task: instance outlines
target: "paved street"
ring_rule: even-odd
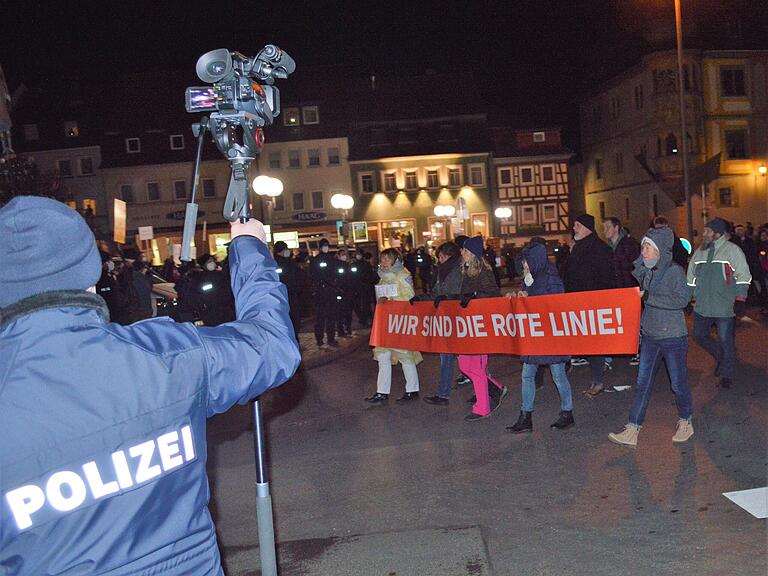
[[[621,430],[628,413],[632,391],[603,394],[592,401],[580,393],[588,387],[589,367],[576,368],[571,372],[577,427],[559,434],[548,428],[558,413],[558,395],[549,377],[537,396],[533,435],[512,436],[503,429],[517,418],[520,399],[520,362],[512,357],[492,357],[492,373],[510,387],[509,396],[491,418],[469,424],[463,421],[472,387],[454,390],[449,407],[433,407],[421,401],[400,407],[392,401],[402,393],[403,375],[397,366],[389,406],[371,407],[361,400],[375,390],[376,364],[365,344],[329,364],[299,373],[290,383],[264,397],[271,464],[271,483],[282,576],[351,574],[392,576],[471,575],[525,576],[548,575],[711,575],[766,576],[766,525],[721,495],[725,492],[766,486],[768,325],[752,322],[737,328],[738,375],[732,390],[716,389],[712,362],[695,343],[690,347],[689,364],[694,400],[694,438],[684,446],[672,445],[676,414],[673,396],[662,370],[636,451],[615,445],[607,440],[608,432]],[[259,575],[255,513],[253,447],[248,407],[239,407],[210,421],[209,433],[212,504],[228,576]],[[438,357],[427,354],[419,369],[423,396],[434,392],[438,374]],[[607,381],[613,384],[633,384],[636,369],[618,357]]]

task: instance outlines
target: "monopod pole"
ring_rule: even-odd
[[[256,471],[256,504],[258,528],[258,534],[262,576],[277,576],[276,555],[273,522],[272,503],[266,469],[264,435],[260,401],[258,397],[253,401],[254,440]]]

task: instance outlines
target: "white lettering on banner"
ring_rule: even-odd
[[[73,466],[71,470],[58,470],[51,474],[44,483],[25,485],[7,492],[5,498],[19,530],[26,530],[34,525],[33,515],[43,509],[46,503],[56,512],[71,512],[95,500],[113,496],[134,486],[160,477],[195,459],[196,453],[190,424],[180,429],[165,433],[155,438],[127,448],[128,458],[125,450],[118,450],[110,455],[112,466],[104,470],[99,469],[96,461],[92,460],[80,466],[82,474],[77,471],[78,466]],[[179,431],[181,435],[181,447],[179,443]],[[158,457],[154,457],[157,448]]]
[[[428,315],[421,317],[421,326],[418,334],[422,337],[431,337],[484,338],[489,336],[488,325],[494,337],[533,338],[541,337],[598,336],[623,334],[622,315],[622,308],[601,308],[572,311],[548,312],[548,326],[541,313],[492,313],[487,315],[479,314],[467,316]],[[387,329],[390,334],[409,336],[416,336],[419,328],[419,317],[414,315],[390,314],[387,318]]]
[[[451,337],[453,333],[453,327],[452,318],[447,316],[425,316],[423,318],[421,335],[425,337],[429,336],[446,337]]]

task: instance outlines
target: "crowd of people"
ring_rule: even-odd
[[[436,264],[428,250],[383,249],[374,268],[371,254],[340,248],[332,255],[326,240],[309,263],[278,242],[270,255],[262,225],[256,220],[232,223],[228,258],[220,263],[210,254],[178,267],[172,259],[165,262],[158,278],[176,286],[179,319],[205,325],[152,319],[154,272],[140,254],[115,258],[99,251],[90,228],[78,213],[49,198],[19,196],[0,209],[0,277],[0,347],[3,351],[1,416],[6,426],[0,458],[0,492],[7,510],[0,533],[0,550],[16,573],[77,573],[86,557],[92,571],[143,574],[172,566],[178,574],[222,573],[215,529],[208,507],[209,488],[206,473],[206,420],[291,379],[301,360],[297,339],[304,294],[315,303],[315,337],[323,347],[351,334],[352,313],[369,325],[375,305],[389,298],[404,302],[429,301],[435,308],[451,298],[467,309],[476,299],[501,297],[498,264],[481,237],[458,237],[436,247]],[[692,314],[693,340],[714,358],[719,386],[728,389],[736,382],[735,318],[743,316],[748,298],[766,310],[768,224],[757,231],[716,218],[705,224],[701,244],[689,258],[667,222],[658,217],[637,242],[616,218],[603,219],[603,241],[590,214],[575,218],[573,248],[559,252],[551,262],[544,239],[532,238],[517,256],[513,265],[523,284],[506,297],[526,298],[635,285],[643,305],[637,375],[625,429],[608,437],[617,444],[635,447],[645,420],[657,367],[665,362],[677,405],[677,426],[671,441],[683,444],[694,435],[692,394],[687,370],[688,334],[687,309]],[[486,419],[500,406],[509,389],[489,373],[487,354],[440,354],[440,375],[436,393],[423,399],[436,408],[449,404],[456,363],[475,393],[466,421]],[[560,395],[560,411],[551,428],[562,431],[575,425],[568,369],[578,362],[564,355],[522,356],[520,415],[507,429],[518,434],[532,431],[538,376],[548,367]],[[406,384],[398,404],[419,399],[421,351],[376,347],[372,353],[379,366],[376,391],[364,400],[374,405],[387,404],[392,387],[392,365],[401,364]],[[584,359],[592,377],[587,397],[595,399],[606,389],[604,376],[613,361],[597,354]]]
[[[446,299],[457,299],[466,307],[472,299],[501,297],[501,267],[508,278],[521,277],[523,290],[507,292],[507,298],[639,287],[643,308],[640,351],[622,360],[639,367],[634,401],[626,431],[610,436],[613,441],[633,445],[643,421],[658,363],[665,360],[679,406],[678,440],[693,433],[690,392],[686,369],[688,334],[684,311],[692,312],[692,339],[714,358],[719,385],[727,389],[734,382],[736,359],[734,334],[735,318],[742,316],[748,298],[768,315],[768,224],[756,230],[751,224],[733,226],[717,217],[704,226],[702,244],[690,255],[665,218],[657,216],[644,236],[636,239],[617,217],[605,217],[599,225],[591,214],[581,214],[574,219],[572,245],[551,246],[542,238],[534,238],[520,250],[503,248],[504,267],[491,246],[478,237],[459,236],[434,248],[389,248],[380,253],[376,263],[371,253],[341,246],[332,251],[327,239],[320,240],[318,253],[311,258],[279,241],[272,247],[279,277],[287,290],[291,320],[295,335],[300,332],[302,317],[313,316],[316,345],[323,350],[339,346],[339,338],[351,338],[353,314],[363,327],[371,325],[375,306],[388,297],[376,297],[375,286],[393,285],[391,299],[405,301],[431,300],[437,308]],[[175,318],[215,327],[236,318],[227,264],[208,254],[180,267],[169,258],[157,273],[175,284],[178,295]],[[532,431],[535,395],[548,368],[561,398],[560,412],[552,426],[561,430],[574,425],[572,392],[568,376],[573,367],[588,366],[591,380],[585,396],[593,399],[610,389],[605,380],[615,358],[602,355],[575,356],[521,356],[522,401],[518,421],[506,427],[512,434]],[[466,421],[486,418],[497,409],[509,391],[488,372],[488,355],[440,354],[440,373],[435,392],[422,398],[430,405],[448,405],[453,385],[472,384],[475,392]],[[129,323],[152,315],[147,263],[140,257],[116,262],[105,257],[97,292],[105,298],[116,322]],[[364,399],[371,404],[385,404],[390,398],[393,365],[401,364],[407,387],[396,403],[407,403],[419,398],[420,384],[417,366],[423,359],[418,351],[375,348],[373,352],[379,366],[376,391]],[[459,379],[454,379],[456,363],[459,368]]]
[[[768,275],[768,224],[755,231],[750,225],[733,227],[722,218],[714,218],[704,226],[701,245],[690,255],[665,218],[657,216],[639,241],[614,217],[604,218],[601,224],[604,238],[599,237],[594,216],[581,213],[573,224],[573,245],[568,250],[561,246],[551,262],[544,238],[532,238],[515,260],[514,269],[522,278],[522,289],[505,294],[510,298],[637,287],[642,304],[639,350],[627,362],[639,368],[628,422],[623,432],[609,435],[611,442],[635,447],[650,399],[654,377],[662,360],[666,364],[679,412],[673,442],[686,442],[694,433],[692,418],[693,405],[687,371],[688,331],[686,312],[693,313],[693,340],[714,358],[719,387],[730,388],[734,381],[736,360],[734,332],[735,319],[743,316],[748,297],[766,313],[768,302],[766,279]],[[378,298],[414,302],[427,299],[437,307],[446,299],[459,300],[462,307],[467,307],[473,299],[500,297],[496,258],[489,259],[482,238],[461,236],[437,246],[434,271],[407,267],[408,254],[392,248],[382,252],[379,259],[379,284],[396,286],[392,296]],[[547,366],[560,395],[560,413],[550,427],[560,430],[574,426],[572,392],[568,374],[573,366],[590,366],[591,384],[584,394],[593,399],[608,389],[604,378],[614,359],[600,354],[577,358],[559,355],[522,357],[520,418],[506,429],[513,433],[532,432],[535,395]],[[487,355],[458,354],[460,380],[471,380],[475,393],[467,422],[489,417],[499,406],[509,390],[489,373]],[[401,363],[406,381],[406,390],[396,403],[407,403],[419,397],[419,378],[417,366],[423,359],[418,351],[374,348],[374,357],[380,365],[376,393],[364,399],[371,404],[385,404],[390,397],[392,364]],[[454,380],[455,354],[440,354],[440,373],[435,394],[424,397],[426,403],[437,406],[448,405]],[[415,256],[424,260],[429,254],[417,249]]]

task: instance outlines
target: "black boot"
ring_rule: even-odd
[[[532,432],[532,412],[521,411],[517,422],[513,425],[506,427],[506,430],[516,434],[528,432]]]
[[[365,401],[372,404],[382,404],[388,402],[388,395],[377,392],[369,397],[365,398]]]
[[[572,411],[561,411],[557,420],[550,427],[554,429],[563,430],[571,427],[575,425],[575,422],[573,418]]]
[[[417,399],[419,395],[418,391],[413,392],[405,392],[403,396],[396,400],[396,403],[403,404]]]

